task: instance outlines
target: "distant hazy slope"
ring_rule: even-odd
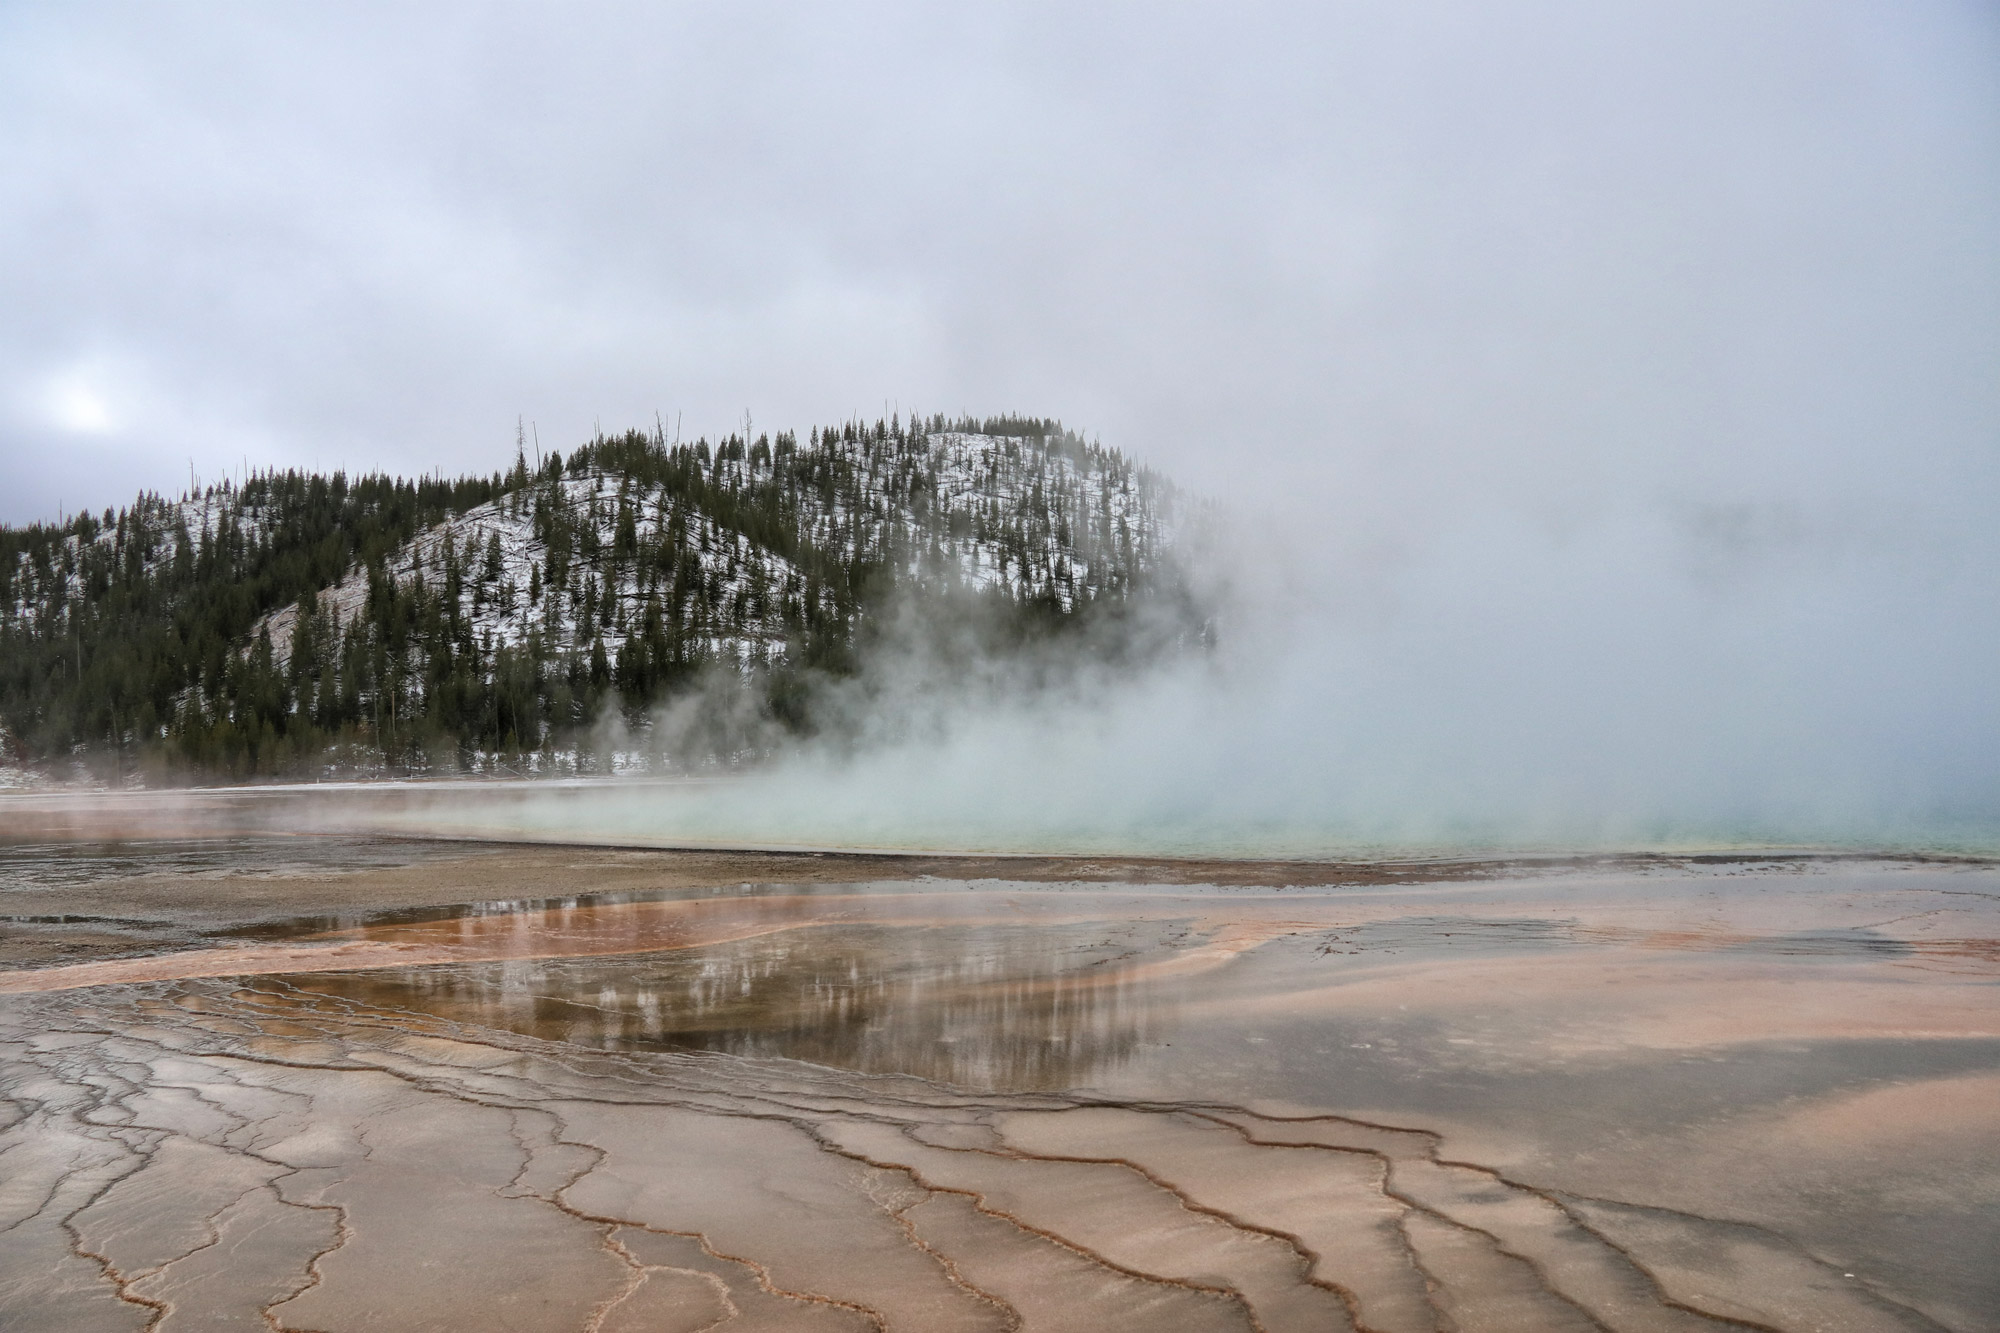
[[[1021,622],[1059,630],[1160,581],[1177,528],[1174,490],[1160,478],[1050,422],[946,420],[815,429],[803,445],[791,433],[680,446],[633,432],[534,462],[522,456],[510,473],[450,482],[267,474],[171,500],[147,494],[123,512],[0,532],[0,719],[27,756],[46,759],[82,746],[142,764],[274,773],[316,764],[330,749],[352,763],[383,752],[400,762],[431,762],[457,749],[496,752],[557,745],[615,697],[630,710],[672,693],[711,667],[735,668],[781,718],[801,725],[800,672],[850,670],[857,630],[868,608],[898,593],[957,595]]]

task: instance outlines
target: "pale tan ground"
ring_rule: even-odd
[[[74,903],[171,910],[194,922],[170,949],[0,972],[0,1325],[25,1329],[1995,1329],[2000,1245],[2000,873],[1978,864],[1661,861],[1453,869],[915,862],[499,848],[428,855],[401,869],[202,879],[167,876],[63,890]],[[322,923],[300,938],[217,940],[215,931],[245,921],[346,907],[675,891],[440,920]]]

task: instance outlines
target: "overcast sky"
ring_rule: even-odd
[[[1667,3],[1132,6],[336,6],[4,4],[0,29],[0,521],[41,517],[251,465],[488,471],[509,459],[517,416],[534,422],[545,447],[664,416],[714,434],[751,412],[761,430],[883,409],[1055,414],[1207,488],[1319,486],[1362,504],[1503,484],[1556,511],[1622,488],[1759,501],[1890,462],[1921,490],[1994,455],[2000,336],[2000,27],[1987,4]]]

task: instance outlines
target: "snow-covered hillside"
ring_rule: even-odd
[[[420,533],[375,570],[358,567],[314,598],[282,608],[258,622],[278,665],[287,664],[300,615],[315,607],[334,635],[366,614],[371,588],[383,578],[453,598],[464,624],[483,651],[525,645],[534,634],[547,648],[585,650],[600,642],[612,656],[641,629],[649,612],[677,622],[690,652],[715,663],[766,664],[784,659],[788,639],[805,621],[815,578],[784,551],[760,542],[666,480],[655,483],[592,457],[582,466],[544,476]],[[1046,598],[1065,611],[1126,585],[1153,564],[1178,529],[1174,494],[1162,480],[1074,437],[1026,438],[946,431],[879,436],[828,431],[806,446],[726,441],[701,464],[707,488],[730,498],[753,495],[788,480],[789,549],[810,551],[819,566],[873,562],[914,583]],[[559,556],[556,530],[583,562]]]
[[[815,680],[860,669],[855,649],[870,611],[904,594],[961,591],[999,614],[977,622],[1008,634],[1045,633],[1149,587],[1176,587],[1186,513],[1166,481],[1046,420],[876,422],[685,445],[638,433],[594,439],[567,456],[519,457],[510,471],[458,479],[263,473],[171,498],[143,494],[122,511],[0,532],[0,718],[26,755],[49,756],[91,743],[184,765],[249,773],[296,771],[327,749],[421,767],[442,751],[516,753],[549,747],[619,706],[630,715],[733,671],[765,716],[809,730]]]

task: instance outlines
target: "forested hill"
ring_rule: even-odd
[[[0,725],[16,762],[87,761],[149,776],[503,768],[544,772],[580,762],[577,739],[611,713],[643,729],[650,706],[723,678],[774,724],[809,731],[814,683],[848,674],[885,607],[911,602],[976,625],[983,642],[1016,645],[1115,618],[1138,596],[1174,585],[1175,492],[1161,478],[1047,420],[875,422],[685,446],[639,433],[596,439],[565,456],[516,457],[511,471],[453,481],[268,472],[170,499],[146,493],[122,511],[0,531]]]

